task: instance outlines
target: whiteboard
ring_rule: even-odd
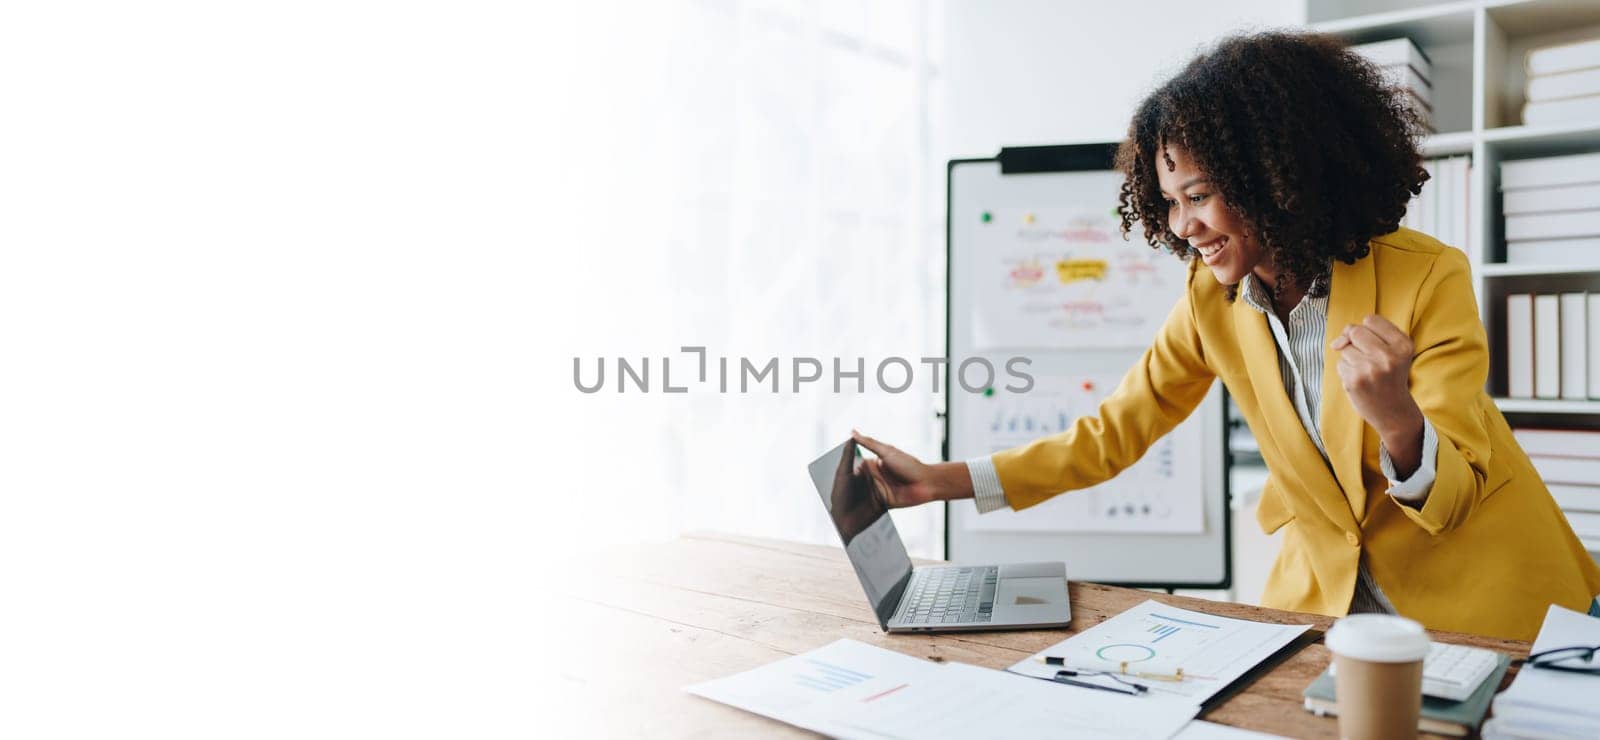
[[[947,460],[966,460],[1059,432],[1079,416],[1091,415],[1145,350],[1183,290],[1187,266],[1173,256],[1145,246],[1137,231],[1124,242],[1115,213],[1122,176],[1109,168],[1114,144],[1006,149],[997,159],[951,160],[948,171],[947,248],[948,269],[947,346],[952,366],[978,357],[1001,369],[1014,357],[1027,357],[1034,387],[1022,394],[1008,391],[1026,384],[1001,372],[992,393],[971,393],[953,378],[946,385],[945,443]],[[946,553],[953,562],[975,564],[1042,560],[1065,562],[1070,579],[1123,585],[1171,588],[1229,588],[1231,579],[1225,410],[1220,382],[1193,414],[1114,479],[1091,488],[1067,492],[1021,512],[1005,510],[979,516],[969,500],[946,504]]]

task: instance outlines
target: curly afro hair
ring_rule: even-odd
[[[1229,37],[1188,64],[1180,73],[1149,95],[1138,107],[1115,160],[1125,176],[1118,201],[1124,235],[1138,222],[1148,243],[1190,260],[1198,254],[1169,228],[1167,200],[1161,195],[1156,166],[1175,167],[1165,148],[1172,143],[1186,151],[1234,213],[1248,225],[1279,270],[1279,291],[1286,281],[1313,296],[1325,296],[1333,258],[1351,264],[1369,254],[1368,239],[1397,230],[1410,199],[1427,179],[1416,144],[1423,126],[1401,92],[1389,86],[1379,70],[1328,35],[1268,32]],[[1227,299],[1234,300],[1237,286],[1227,287]]]

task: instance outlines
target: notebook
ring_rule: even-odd
[[[1426,695],[1422,697],[1421,714],[1418,725],[1419,731],[1454,736],[1466,736],[1480,725],[1488,709],[1491,700],[1509,666],[1510,656],[1499,653],[1496,666],[1472,694],[1465,700],[1457,702]],[[1305,709],[1321,716],[1333,716],[1337,714],[1334,676],[1326,670],[1303,691]]]

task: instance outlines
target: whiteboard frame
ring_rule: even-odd
[[[1226,390],[1217,381],[1195,412],[1205,430],[1202,455],[1205,530],[1202,534],[1086,533],[990,531],[966,530],[964,522],[978,515],[971,502],[945,502],[945,557],[952,562],[978,564],[1031,561],[1063,561],[1070,579],[1130,587],[1172,589],[1228,589],[1232,587],[1231,519],[1229,477],[1232,460],[1227,445]],[[975,352],[971,346],[971,300],[975,300],[973,285],[956,283],[958,265],[953,227],[956,220],[974,209],[958,207],[957,179],[989,169],[1009,184],[1047,183],[1047,178],[1076,172],[1110,171],[1116,144],[1077,144],[1004,150],[995,158],[953,159],[947,163],[946,222],[946,302],[945,343],[951,367],[966,357],[1002,355],[1006,352]],[[1038,355],[1053,355],[1056,361],[1043,367],[1087,373],[1109,372],[1120,377],[1145,349],[1075,350],[1069,363],[1061,350],[1021,349],[1035,357],[1034,371],[1039,371]],[[958,391],[953,378],[946,379],[942,449],[946,460],[952,459],[952,420],[959,412],[953,397]],[[966,337],[955,343],[956,310],[966,310]],[[984,454],[974,450],[955,450],[964,458]],[[986,208],[1005,207],[1017,203],[991,203]],[[1041,205],[1048,202],[1047,194],[1035,202]],[[958,307],[958,296],[969,300]]]

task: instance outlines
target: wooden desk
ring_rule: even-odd
[[[613,735],[725,737],[811,733],[687,694],[685,685],[742,671],[846,637],[922,658],[955,661],[1001,669],[1066,637],[1062,630],[886,636],[871,614],[857,580],[841,549],[727,535],[699,534],[665,544],[632,547],[606,554],[592,571],[586,562],[571,585],[577,601],[561,611],[579,637],[557,646],[562,682],[575,701],[593,703],[572,713],[587,716],[583,727]],[[1303,710],[1301,691],[1327,666],[1331,654],[1319,641],[1284,661],[1207,715],[1206,720],[1297,738],[1336,737],[1336,719],[1317,717]],[[1332,618],[1074,581],[1070,583],[1074,633],[1148,599],[1218,615],[1281,623],[1309,623],[1326,630]],[[1529,643],[1435,631],[1435,640],[1480,646],[1526,657]]]

